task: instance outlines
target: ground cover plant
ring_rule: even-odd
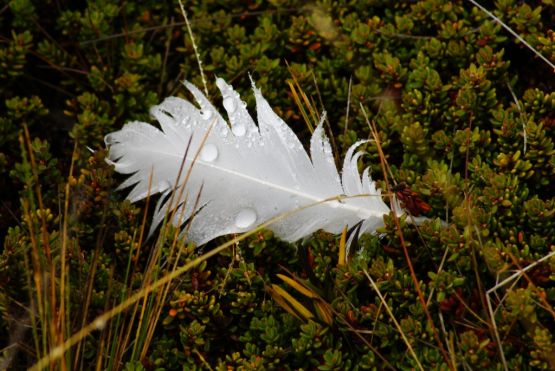
[[[52,1],[11,0],[0,7],[0,241],[0,369],[123,369],[127,370],[240,369],[344,370],[349,369],[554,369],[555,235],[555,147],[554,1],[485,0],[482,4],[522,40],[469,1],[420,0],[410,1],[199,1],[172,2]],[[378,235],[366,235],[346,252],[347,230],[339,236],[321,232],[293,245],[278,239],[263,227],[242,235],[222,237],[203,246],[193,246],[168,224],[148,237],[155,198],[132,204],[116,188],[123,179],[105,161],[104,136],[133,120],[152,122],[147,109],[172,95],[190,98],[180,82],[192,81],[219,107],[215,76],[232,83],[254,113],[249,72],[275,110],[306,144],[324,109],[329,113],[325,126],[338,162],[357,139],[369,139],[359,167],[369,166],[387,201],[394,192],[411,212],[430,219],[417,227],[409,219],[386,215]]]

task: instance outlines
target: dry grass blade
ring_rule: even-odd
[[[351,332],[355,334],[359,339],[363,343],[383,362],[382,369],[388,369],[395,370],[392,364],[381,354],[377,348],[372,345],[371,341],[368,341],[363,334],[374,333],[371,331],[361,330],[356,328],[345,318],[343,314],[335,310],[326,300],[319,295],[314,301],[316,312],[320,319],[330,325],[335,317],[337,322],[345,326]],[[294,279],[299,280],[293,273],[284,268]],[[381,303],[378,312],[378,318],[381,311]],[[323,313],[319,313],[321,309]],[[344,295],[346,294],[342,293],[340,294]]]
[[[331,305],[330,305],[324,301],[316,300],[314,303],[314,309],[316,309],[316,314],[325,324],[330,325],[333,323],[333,319]]]
[[[329,304],[323,300],[320,296],[309,287],[305,285],[301,282],[299,278],[291,278],[282,274],[277,274],[278,277],[287,284],[306,297],[314,299],[312,302],[318,318],[327,324],[331,325],[333,321],[332,310]]]
[[[277,274],[278,279],[279,278],[288,285],[303,295],[309,298],[317,298],[319,294],[317,294],[301,283],[289,277],[282,274]]]
[[[155,330],[172,283],[171,279],[162,289],[157,292],[154,300],[145,295],[140,316],[136,339],[143,339],[142,346],[139,359],[143,359],[146,355],[150,346]],[[200,144],[199,148],[194,155],[191,165],[187,170],[182,184],[178,184],[179,180],[184,170],[185,162],[189,152],[192,138],[189,138],[173,189],[175,189],[170,199],[170,204],[169,211],[166,216],[166,220],[175,220],[175,215],[179,207],[180,200],[187,202],[188,197],[184,195],[185,190],[189,180],[194,165],[198,159],[209,135],[213,128],[214,121],[204,134]],[[160,269],[160,260],[162,253],[161,249],[167,237],[167,223],[164,223],[153,253],[150,258],[147,268],[146,281],[143,282],[143,287],[150,285],[150,277],[156,278]],[[168,254],[167,259],[175,259],[175,263],[172,269],[172,273],[176,270],[182,250],[181,246],[177,248],[179,240],[179,229],[176,228],[173,233],[171,246]],[[145,328],[142,326],[145,315],[145,308],[149,309],[148,321]],[[131,358],[133,359],[138,348],[140,341],[135,341]],[[182,207],[178,220],[179,225],[183,221],[185,209]],[[198,206],[199,199],[202,187],[195,201],[195,207]],[[179,192],[175,191],[179,188]]]
[[[295,311],[282,296],[273,289],[274,288],[269,286],[265,288],[275,302],[287,312],[300,321],[305,321],[301,318],[300,314]]]
[[[187,14],[184,8],[183,4],[181,0],[177,0],[179,1],[180,9],[184,18],[185,23],[190,37],[198,65],[204,88],[206,96],[209,96],[208,91],[207,84],[203,70],[202,66],[202,62],[200,58],[200,55],[198,51],[197,46],[195,42],[193,33],[191,29],[189,21],[187,17]]]
[[[348,131],[349,116],[350,110],[351,101],[352,83],[352,76],[350,76],[349,80],[348,89],[347,102],[346,107],[346,111],[344,129],[344,135],[346,135]]]
[[[365,269],[363,272],[369,281],[372,287],[375,291],[379,297],[381,302],[386,310],[388,314],[394,323],[398,331],[406,345],[411,355],[415,361],[418,366],[420,370],[424,370],[413,348],[401,327],[380,291],[374,281]]]
[[[271,284],[271,288],[275,294],[279,295],[285,301],[286,301],[289,306],[305,320],[309,320],[315,316],[303,305],[285,290],[276,284]]]
[[[61,344],[53,348],[33,365],[29,370],[42,370],[47,367],[53,362],[63,357],[67,351],[80,342],[94,331],[104,329],[109,321],[114,317],[122,313],[149,294],[165,287],[172,281],[208,259],[235,245],[236,243],[256,234],[276,222],[307,209],[327,202],[343,200],[352,197],[340,195],[307,205],[277,216],[269,220],[248,232],[241,234],[196,258],[184,265],[174,270],[134,293],[117,305],[94,319],[94,320],[69,337]],[[382,360],[387,361],[372,347]],[[365,197],[369,195],[359,195],[355,197]],[[372,346],[363,338],[362,338],[368,346]],[[393,368],[388,364],[388,368]]]
[[[347,227],[344,227],[340,238],[339,247],[338,262],[337,266],[344,266],[346,263],[346,252],[347,248],[346,244],[347,236],[347,231],[348,231]]]
[[[298,106],[302,116],[308,128],[311,133],[314,131],[314,126],[310,119],[309,118],[297,91],[297,89],[293,83],[294,82],[292,82],[288,80],[287,83],[288,84],[291,91],[291,93],[296,104]]]
[[[331,325],[333,322],[332,308],[330,304],[324,301],[320,300],[316,300],[315,302],[314,300],[314,307],[316,311],[318,318],[328,325]]]
[[[490,17],[497,23],[501,25],[505,29],[521,42],[529,49],[546,63],[550,66],[553,72],[555,72],[555,65],[532,46],[517,33],[487,9],[474,0],[467,0],[480,9]]]
[[[28,225],[31,248],[31,262],[32,270],[27,269],[28,274],[32,276],[36,292],[29,291],[30,300],[32,308],[37,308],[38,322],[36,322],[34,313],[31,313],[31,319],[35,341],[35,349],[38,354],[45,354],[53,347],[63,342],[64,336],[60,331],[61,324],[66,318],[60,318],[60,307],[58,295],[56,291],[57,285],[56,281],[58,268],[57,261],[53,257],[49,234],[47,227],[47,211],[44,205],[38,173],[38,168],[34,154],[33,145],[28,128],[24,125],[22,134],[19,138],[23,156],[23,162],[29,166],[29,173],[27,177],[28,197],[23,200],[23,212]],[[66,359],[63,358],[60,365],[63,370],[67,369]],[[39,342],[39,329],[41,330]],[[26,263],[27,268],[30,266]]]
[[[505,370],[509,370],[508,365],[505,358],[501,336],[500,337],[495,317],[495,312],[492,305],[491,296],[493,294],[499,289],[519,279],[524,276],[526,272],[532,269],[541,263],[555,256],[555,251],[552,252],[516,272],[491,288],[486,292],[486,297],[487,307],[498,346],[501,359]],[[504,298],[499,303],[500,306]]]
[[[286,81],[289,86],[291,93],[296,104],[299,109],[304,120],[308,128],[311,133],[314,131],[314,127],[318,125],[319,121],[318,114],[317,110],[308,98],[306,94],[301,87],[294,72],[287,63],[287,67],[292,79]]]
[[[321,108],[321,110],[319,111],[312,96],[309,99],[307,95],[304,91],[299,82],[296,74],[286,61],[287,67],[292,79],[286,81],[290,89],[293,98],[309,131],[312,133],[315,127],[321,123],[325,123],[325,126],[328,133],[328,138],[331,144],[336,162],[339,162],[338,154],[339,153],[336,141],[331,126],[327,117],[324,103],[314,74],[311,70],[311,74]],[[324,113],[321,117],[319,112]]]
[[[393,212],[393,217],[405,258],[416,291],[423,310],[426,316],[433,333],[435,339],[445,361],[449,366],[450,369],[455,370],[455,365],[451,363],[451,358],[446,351],[430,313],[428,309],[424,295],[420,287],[419,281],[417,277],[406,245],[397,213]],[[380,163],[386,186],[390,199],[391,208],[395,211],[395,197],[388,180],[387,173],[391,174],[391,170],[387,166],[385,155],[382,150],[381,143],[375,123],[369,120],[364,106],[360,103],[361,110],[369,126],[377,148],[380,159]]]

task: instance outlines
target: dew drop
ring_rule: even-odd
[[[329,202],[329,206],[333,208],[338,208],[340,206],[340,202],[338,200],[334,200]]]
[[[245,135],[246,131],[246,128],[244,124],[240,123],[236,123],[232,128],[232,132],[237,136],[241,136]]]
[[[213,144],[205,144],[200,153],[201,160],[208,162],[212,162],[212,161],[216,160],[219,154],[218,152],[218,148]]]
[[[228,113],[232,113],[235,111],[236,107],[233,98],[229,97],[228,97],[223,100],[223,105],[224,107]]]
[[[115,141],[113,137],[113,135],[109,134],[110,135],[106,135],[105,139],[105,143],[108,145],[111,145],[115,143]]]
[[[257,218],[257,214],[256,213],[253,209],[249,208],[245,208],[238,213],[235,219],[235,223],[236,227],[241,228],[247,228],[254,224]]]
[[[208,110],[203,110],[201,114],[202,119],[206,120],[210,119],[211,115],[212,117],[212,112]]]

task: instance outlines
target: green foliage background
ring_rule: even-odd
[[[249,72],[275,110],[307,144],[310,135],[286,82],[294,77],[319,110],[328,110],[331,136],[339,159],[354,141],[371,136],[359,102],[376,124],[387,161],[397,182],[407,182],[432,208],[429,221],[417,229],[402,220],[399,231],[389,216],[380,236],[365,236],[347,266],[337,266],[338,237],[322,233],[296,245],[283,244],[266,231],[207,261],[173,283],[146,354],[123,353],[120,364],[110,364],[110,326],[91,334],[67,361],[83,369],[98,361],[102,368],[149,369],[321,369],[412,369],[418,366],[363,271],[375,280],[424,369],[448,369],[448,361],[460,368],[503,369],[499,338],[508,369],[555,369],[554,337],[555,259],[546,260],[492,295],[498,338],[487,308],[485,290],[555,250],[554,71],[481,11],[465,1],[422,0],[418,1],[184,1],[207,78],[211,99],[219,105],[215,75],[233,84],[252,109]],[[68,303],[66,338],[140,286],[154,241],[137,244],[145,203],[129,204],[115,188],[121,180],[104,161],[103,136],[132,120],[149,121],[148,108],[170,95],[188,96],[180,81],[187,80],[203,87],[195,55],[177,2],[53,1],[11,0],[0,8],[0,240],[0,363],[7,359],[14,370],[28,367],[52,348],[37,342],[45,328],[23,329],[35,314],[31,302],[43,288],[34,286],[28,260],[33,243],[42,246],[38,224],[46,224],[52,262],[61,259],[60,235],[67,220]],[[482,3],[550,60],[555,63],[554,1],[500,1]],[[275,275],[287,271],[308,283],[334,311],[331,323],[317,316],[309,320],[295,318],[272,299],[266,287],[278,283],[316,314],[315,303],[282,283]],[[421,305],[402,249],[401,233],[433,321],[429,323]],[[371,168],[374,179],[383,179],[377,148],[370,143],[362,162]],[[198,249],[183,244],[182,263],[187,263],[225,238]],[[24,125],[29,129],[35,166],[31,166],[22,138]],[[168,272],[169,248],[162,248],[158,277]],[[68,215],[62,211],[66,183],[72,187]],[[42,194],[43,208],[32,202],[38,186]],[[434,327],[449,357],[445,359],[434,337]],[[133,256],[132,275],[126,275],[129,256]]]

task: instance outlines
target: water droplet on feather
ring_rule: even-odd
[[[236,123],[232,128],[232,132],[237,136],[241,136],[245,135],[246,131],[246,128],[244,124],[240,123]]]
[[[223,100],[223,105],[226,110],[228,113],[232,113],[235,111],[236,107],[234,100],[230,97],[228,97]]]
[[[109,134],[105,136],[105,142],[107,145],[111,145],[115,143],[115,141],[113,137],[113,135]]]
[[[218,148],[213,144],[205,144],[201,151],[200,156],[201,160],[208,162],[212,162],[212,161],[216,160],[219,154],[218,152]]]
[[[212,117],[212,112],[208,110],[203,110],[201,114],[202,119],[206,120],[210,119],[211,115]]]
[[[245,208],[238,213],[235,219],[235,223],[236,227],[241,228],[247,228],[251,226],[256,222],[257,216],[256,212],[253,209],[249,208]]]

